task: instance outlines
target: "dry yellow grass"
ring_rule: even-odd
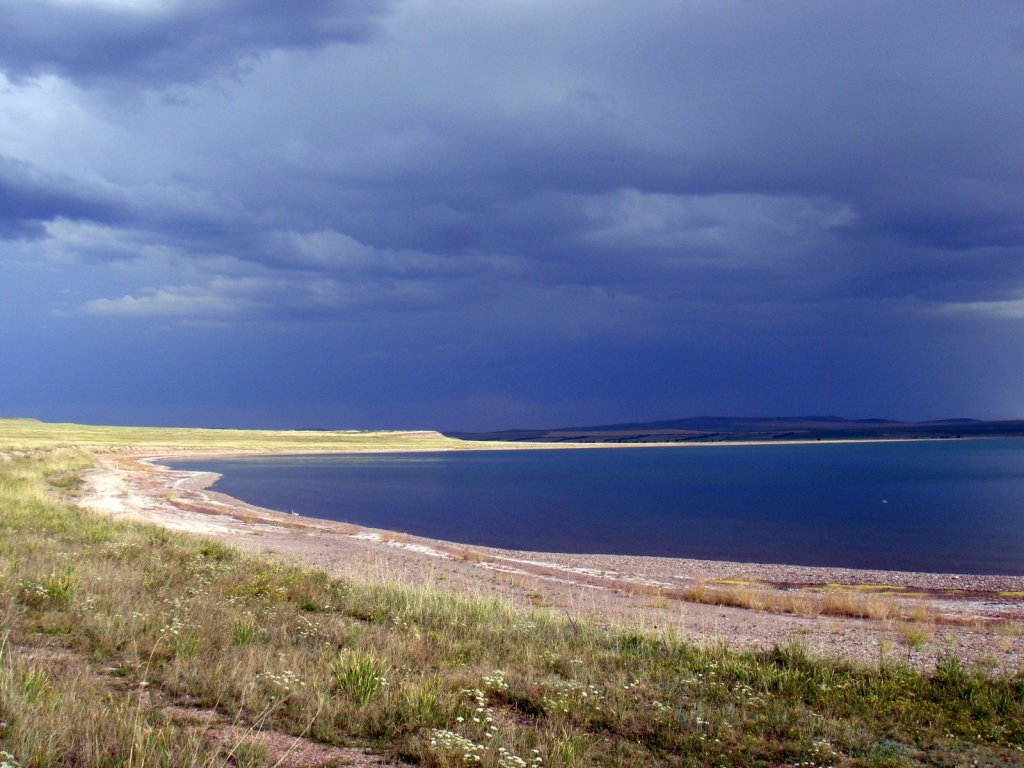
[[[97,449],[130,448],[136,449],[161,448],[202,451],[271,451],[286,452],[459,450],[482,448],[479,444],[453,439],[431,431],[370,431],[344,430],[328,431],[207,429],[98,426],[63,423],[48,423],[30,419],[0,419],[0,445],[11,451],[73,446]],[[502,444],[494,444],[495,447],[509,447]]]

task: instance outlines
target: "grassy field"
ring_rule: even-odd
[[[100,426],[41,422],[33,419],[0,419],[0,447],[8,449],[31,449],[73,446],[97,449],[151,447],[216,451],[353,451],[467,449],[482,446],[445,437],[435,432],[363,431],[291,431]]]
[[[373,581],[338,580],[324,573],[243,554],[221,543],[140,524],[123,523],[78,509],[69,502],[91,457],[90,450],[58,447],[82,429],[92,445],[111,446],[121,432],[43,425],[44,438],[6,422],[0,450],[0,766],[267,766],[290,763],[268,737],[287,734],[325,745],[364,745],[392,759],[441,768],[474,765],[508,768],[532,766],[1024,766],[1024,676],[994,677],[949,658],[928,676],[887,660],[873,668],[809,659],[798,646],[744,653],[691,645],[676,636],[602,627],[542,611],[522,612],[505,603]],[[262,440],[293,450],[306,433],[218,434],[232,448],[253,448]],[[134,444],[194,444],[204,433],[142,430]],[[348,433],[311,433],[332,440],[367,446],[378,437]]]

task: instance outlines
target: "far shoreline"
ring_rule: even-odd
[[[324,449],[215,449],[211,450],[185,447],[169,449],[160,447],[132,446],[113,450],[136,458],[157,461],[161,459],[176,460],[185,457],[203,460],[260,457],[374,455],[436,453],[612,449],[748,447],[839,445],[860,444],[983,441],[1024,439],[1013,436],[970,436],[953,438],[936,437],[823,439],[805,440],[716,441],[696,442],[583,442],[579,443],[557,442],[522,442],[500,443],[496,441],[471,441],[453,437],[448,439],[463,443],[473,443],[472,447],[456,446],[412,446]]]
[[[776,446],[897,443],[918,442],[937,442],[1024,439],[1013,435],[1004,436],[926,437],[899,437],[771,440],[699,441],[648,441],[625,442],[601,441],[575,442],[511,441],[507,442],[483,440],[475,441],[438,434],[460,445],[448,446],[379,447],[323,450],[227,449],[218,449],[208,452],[201,449],[181,448],[181,452],[220,457],[251,455],[306,455],[310,454],[327,455],[413,453],[514,450],[614,449],[713,447]],[[165,457],[170,458],[176,454],[167,453]],[[159,458],[158,454],[153,454],[153,458]]]

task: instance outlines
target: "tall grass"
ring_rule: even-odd
[[[930,676],[889,661],[877,668],[811,659],[796,645],[759,653],[692,645],[671,634],[611,629],[539,610],[523,612],[504,602],[374,581],[340,580],[320,571],[244,554],[224,544],[84,512],[57,499],[68,476],[91,461],[84,451],[9,452],[0,465],[0,746],[24,765],[112,766],[273,764],[271,755],[225,748],[174,715],[169,706],[211,709],[234,722],[336,745],[358,744],[426,766],[710,766],[879,766],[1021,764],[1024,741],[1024,677],[995,677],[948,659]]]

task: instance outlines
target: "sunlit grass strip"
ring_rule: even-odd
[[[1024,736],[1024,677],[992,677],[948,659],[929,677],[888,661],[878,669],[810,659],[796,646],[758,654],[691,645],[670,634],[604,629],[585,621],[557,619],[546,611],[520,612],[507,603],[371,581],[349,581],[241,553],[223,544],[143,525],[120,523],[55,502],[44,478],[65,478],[90,460],[81,451],[52,451],[10,456],[0,462],[0,635],[7,637],[0,681],[0,747],[26,765],[213,765],[219,758],[192,730],[161,718],[161,706],[171,703],[213,708],[233,720],[333,744],[363,743],[432,767],[485,766],[807,765],[888,766],[1020,763]],[[251,751],[243,757],[253,766],[270,759]],[[141,686],[152,692],[148,702],[138,695]]]
[[[480,445],[445,437],[436,432],[368,431],[347,430],[335,431],[204,429],[100,426],[40,422],[33,419],[0,419],[0,445],[11,450],[27,450],[68,446],[98,448],[148,447],[203,450],[298,451],[359,451],[430,450],[480,448]]]
[[[924,593],[910,591],[898,592],[871,590],[845,589],[838,585],[828,585],[823,595],[804,589],[788,591],[751,581],[736,579],[718,579],[706,582],[699,579],[688,588],[633,584],[623,587],[627,592],[709,605],[717,605],[810,617],[825,616],[887,620],[942,622],[947,620],[940,616],[932,615],[924,603],[913,605],[894,598],[923,597]]]
[[[830,583],[825,585],[827,589],[840,590],[846,590],[860,592],[899,593],[908,591],[906,587],[897,585],[881,584],[851,584]]]

